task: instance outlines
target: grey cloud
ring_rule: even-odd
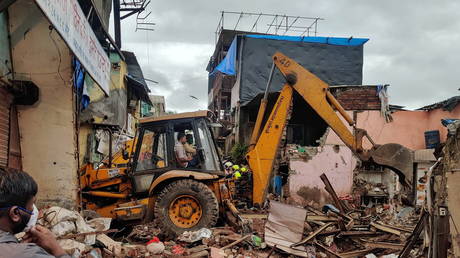
[[[364,84],[390,84],[390,99],[392,103],[415,108],[457,95],[460,84],[457,74],[457,66],[460,59],[460,37],[459,26],[460,2],[444,0],[434,1],[398,1],[394,0],[384,1],[370,1],[366,0],[344,1],[337,0],[331,1],[290,1],[261,0],[245,1],[240,0],[208,1],[204,0],[188,1],[171,0],[151,2],[151,21],[157,23],[154,32],[135,31],[135,19],[131,18],[122,24],[124,45],[137,53],[146,74],[162,81],[159,85],[152,85],[152,90],[167,93],[167,107],[181,111],[207,108],[207,97],[206,64],[213,51],[214,35],[221,10],[259,12],[322,17],[327,20],[319,22],[319,36],[365,37],[371,40],[364,46]],[[202,46],[210,52],[206,55],[199,55],[196,60],[190,60],[185,64],[179,64],[170,60],[158,60],[155,44],[176,44],[183,43],[184,55],[188,55],[186,49],[195,50],[186,46]],[[199,95],[200,102],[194,102],[188,95]],[[150,58],[145,48],[150,44]],[[248,21],[244,18],[241,24],[246,25]],[[202,76],[203,79],[187,80]]]

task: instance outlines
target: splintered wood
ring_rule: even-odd
[[[303,257],[312,257],[312,253],[320,252],[330,257],[361,257],[372,254],[377,256],[404,252],[407,237],[412,233],[414,227],[407,223],[400,227],[401,221],[396,221],[396,216],[380,216],[375,208],[352,209],[347,207],[338,197],[333,187],[324,173],[321,177],[324,183],[326,191],[331,195],[334,205],[330,204],[325,205],[321,211],[309,206],[304,209],[273,201],[270,204],[270,211],[265,229],[265,239],[268,245],[281,250],[287,253]],[[414,244],[417,239],[413,236],[409,243]],[[410,221],[416,221],[411,217]],[[417,228],[415,234],[419,232]],[[379,211],[381,215],[383,211]]]

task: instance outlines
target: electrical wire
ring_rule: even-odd
[[[55,46],[59,56],[59,60],[57,73],[58,73],[60,77],[64,84],[65,86],[66,82],[60,72],[60,69],[62,61],[62,57],[61,52],[57,43],[53,37],[51,36],[53,29],[54,28],[50,28],[49,36],[50,38],[53,42]]]

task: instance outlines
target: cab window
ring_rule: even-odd
[[[193,125],[189,122],[180,123],[174,124],[174,141],[175,139],[174,148],[174,152],[176,164],[176,167],[180,168],[193,169],[197,169],[201,168],[201,162],[198,155],[197,151],[196,140],[196,136],[193,130]]]
[[[145,129],[143,134],[142,141],[137,162],[136,171],[140,171],[156,169],[164,168],[168,166],[168,157],[166,135],[164,128],[151,129]]]
[[[203,169],[213,171],[219,170],[219,157],[217,153],[215,144],[211,135],[208,127],[205,121],[200,121],[198,124],[198,135],[201,145],[201,149],[200,149],[203,161]]]

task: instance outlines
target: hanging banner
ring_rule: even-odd
[[[92,78],[101,88],[109,96],[110,78],[110,70],[111,66],[109,58],[96,37],[92,29],[78,3],[77,0],[35,0],[38,5],[78,59]]]

